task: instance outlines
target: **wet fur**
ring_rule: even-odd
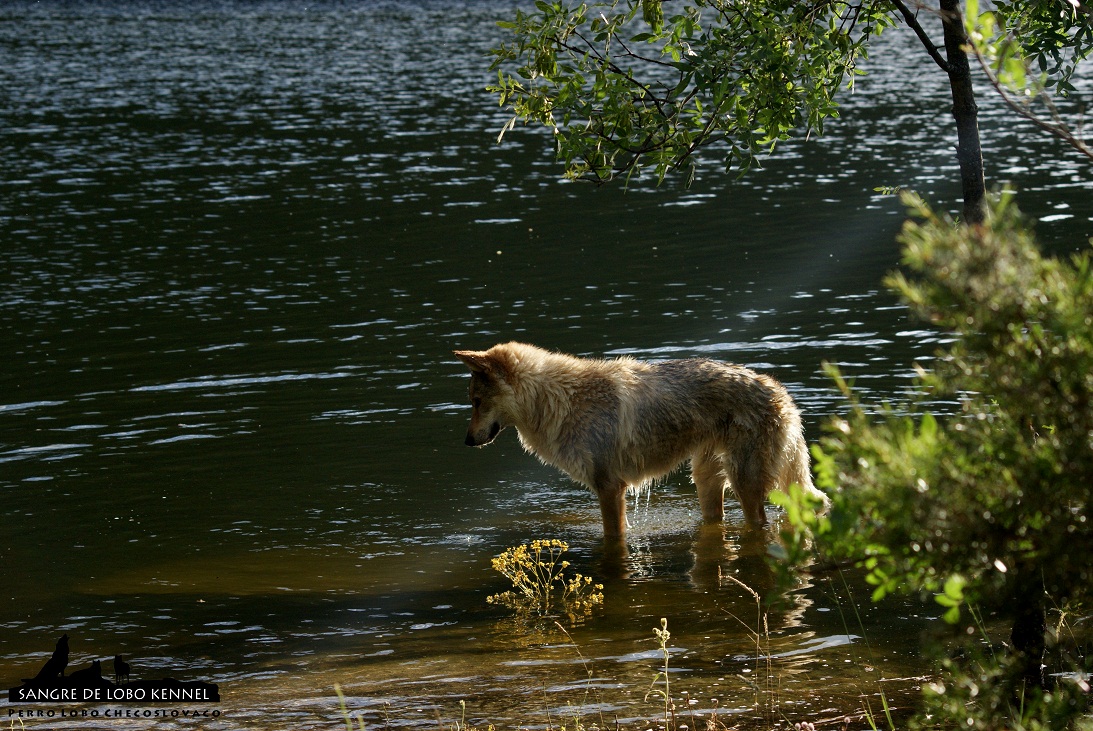
[[[785,388],[777,380],[737,365],[702,359],[643,362],[626,357],[613,360],[590,360],[547,351],[522,343],[505,343],[483,351],[454,352],[472,371],[470,394],[473,410],[466,441],[470,447],[489,444],[504,427],[515,426],[524,449],[593,490],[599,499],[606,537],[622,536],[625,531],[625,493],[661,478],[689,459],[702,513],[706,520],[723,520],[725,488],[732,488],[750,525],[766,524],[765,503],[770,491],[796,482],[815,494],[799,412]]]

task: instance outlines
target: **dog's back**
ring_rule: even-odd
[[[72,683],[94,683],[102,680],[101,663],[99,660],[95,660],[89,667],[81,669],[70,674],[69,678]]]

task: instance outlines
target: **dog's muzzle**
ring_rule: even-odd
[[[501,430],[501,426],[498,422],[494,422],[491,426],[487,438],[481,442],[477,441],[473,432],[469,431],[468,432],[465,439],[465,444],[472,447],[485,446],[494,440]]]

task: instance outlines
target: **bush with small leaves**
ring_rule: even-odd
[[[1050,631],[1048,620],[1065,612],[1087,620],[1093,588],[1093,276],[1089,251],[1065,260],[1042,256],[1024,219],[1005,195],[992,208],[986,224],[965,227],[936,214],[916,196],[903,196],[913,215],[901,234],[905,270],[887,279],[915,314],[952,336],[929,370],[920,368],[910,403],[866,409],[837,370],[830,371],[851,402],[849,413],[828,423],[827,435],[814,451],[817,483],[832,496],[830,512],[819,515],[799,490],[777,498],[788,510],[787,552],[797,560],[816,549],[829,562],[862,566],[878,600],[893,591],[931,595],[956,638],[983,638],[985,623],[1004,623],[1010,630],[1005,651],[972,660],[974,646],[946,664],[947,674],[927,696],[930,708],[964,714],[963,728],[1063,728],[1089,706],[1090,637]],[[951,402],[954,413],[936,418],[926,403]]]

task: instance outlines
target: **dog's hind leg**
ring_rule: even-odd
[[[692,480],[696,486],[700,509],[704,520],[710,522],[722,521],[724,517],[724,496],[727,478],[721,456],[712,451],[707,449],[692,455],[691,474]]]
[[[730,482],[743,510],[746,522],[753,526],[764,526],[768,523],[765,511],[766,497],[775,485],[776,475],[771,471],[775,465],[769,450],[760,443],[752,443],[745,452],[734,460],[730,469]]]

